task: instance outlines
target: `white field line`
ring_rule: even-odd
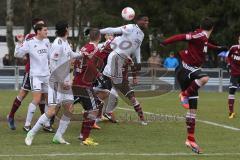
[[[229,130],[240,131],[240,128],[238,128],[226,125],[213,122],[204,120],[196,119],[196,121],[206,124],[211,125],[218,127],[229,129]],[[153,113],[151,112],[144,112],[144,114],[150,115],[161,116],[163,115]],[[129,111],[135,112],[134,111],[133,109],[119,107],[117,108],[122,110]],[[174,118],[174,116],[170,115],[165,115],[169,117]],[[183,117],[177,117],[180,119],[186,119]]]
[[[154,156],[159,157],[163,156],[162,157],[166,156],[170,157],[185,156],[189,157],[190,156],[204,156],[208,157],[225,156],[240,156],[240,153],[211,153],[199,154],[199,155],[192,153],[181,153],[183,152],[177,153],[126,153],[122,152],[116,153],[107,153],[103,152],[95,153],[88,152],[90,153],[85,152],[87,153],[60,153],[42,154],[8,154],[10,155],[4,154],[0,155],[0,157],[49,157],[66,156],[139,156],[152,157]]]

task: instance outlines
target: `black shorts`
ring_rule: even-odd
[[[31,91],[30,79],[29,74],[30,73],[24,73],[24,76],[21,88],[22,89],[26,91]]]
[[[182,91],[186,90],[192,82],[193,81],[196,79],[200,79],[200,78],[208,76],[208,75],[202,72],[201,68],[195,67],[188,65],[184,62],[178,66],[175,71],[176,73],[176,78],[180,85]],[[198,97],[198,91],[197,91],[191,95],[192,99],[194,97]]]
[[[230,84],[229,88],[238,88],[240,83],[240,76],[231,76],[230,79]]]
[[[72,89],[74,97],[74,104],[79,103],[83,106],[84,110],[88,110],[86,111],[97,109],[98,105],[100,105],[101,101],[98,98],[94,92],[92,88],[86,88],[78,87],[74,86]]]

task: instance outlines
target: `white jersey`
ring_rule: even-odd
[[[48,66],[49,60],[49,54],[50,44],[49,39],[47,39],[39,40],[35,37],[32,38],[27,40],[22,43],[24,44],[17,44],[15,48],[15,57],[22,58],[27,54],[29,54],[30,62],[30,76],[48,76],[50,75],[49,68],[49,64]]]
[[[71,59],[76,57],[80,57],[81,56],[80,53],[77,53],[73,52],[67,40],[65,40],[59,37],[57,37],[54,41],[51,48],[50,53],[50,66],[51,74],[50,81],[59,82],[66,82],[66,83],[70,82],[70,75]]]
[[[127,59],[126,58],[131,56],[131,55],[135,57],[138,64],[139,63],[141,62],[140,47],[142,42],[144,38],[144,34],[142,30],[135,24],[129,24],[127,25],[115,28],[110,28],[102,29],[100,30],[101,34],[106,34],[110,33],[117,34],[123,34],[120,36],[115,37],[111,44],[112,49],[123,58]]]

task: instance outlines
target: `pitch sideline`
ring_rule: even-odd
[[[236,131],[240,131],[240,128],[238,128],[222,124],[221,124],[214,122],[204,120],[196,119],[196,121],[210,125],[213,125],[214,126],[223,128]],[[133,109],[118,107],[117,108],[121,110],[130,111],[134,112],[134,111]],[[162,115],[150,112],[144,112],[145,114],[150,115],[160,116]],[[174,118],[174,116],[170,115],[165,115],[172,118]],[[183,117],[178,117],[178,118],[182,119],[186,119]]]

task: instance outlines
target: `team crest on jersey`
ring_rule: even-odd
[[[58,53],[54,53],[54,58],[58,58],[59,54]]]

